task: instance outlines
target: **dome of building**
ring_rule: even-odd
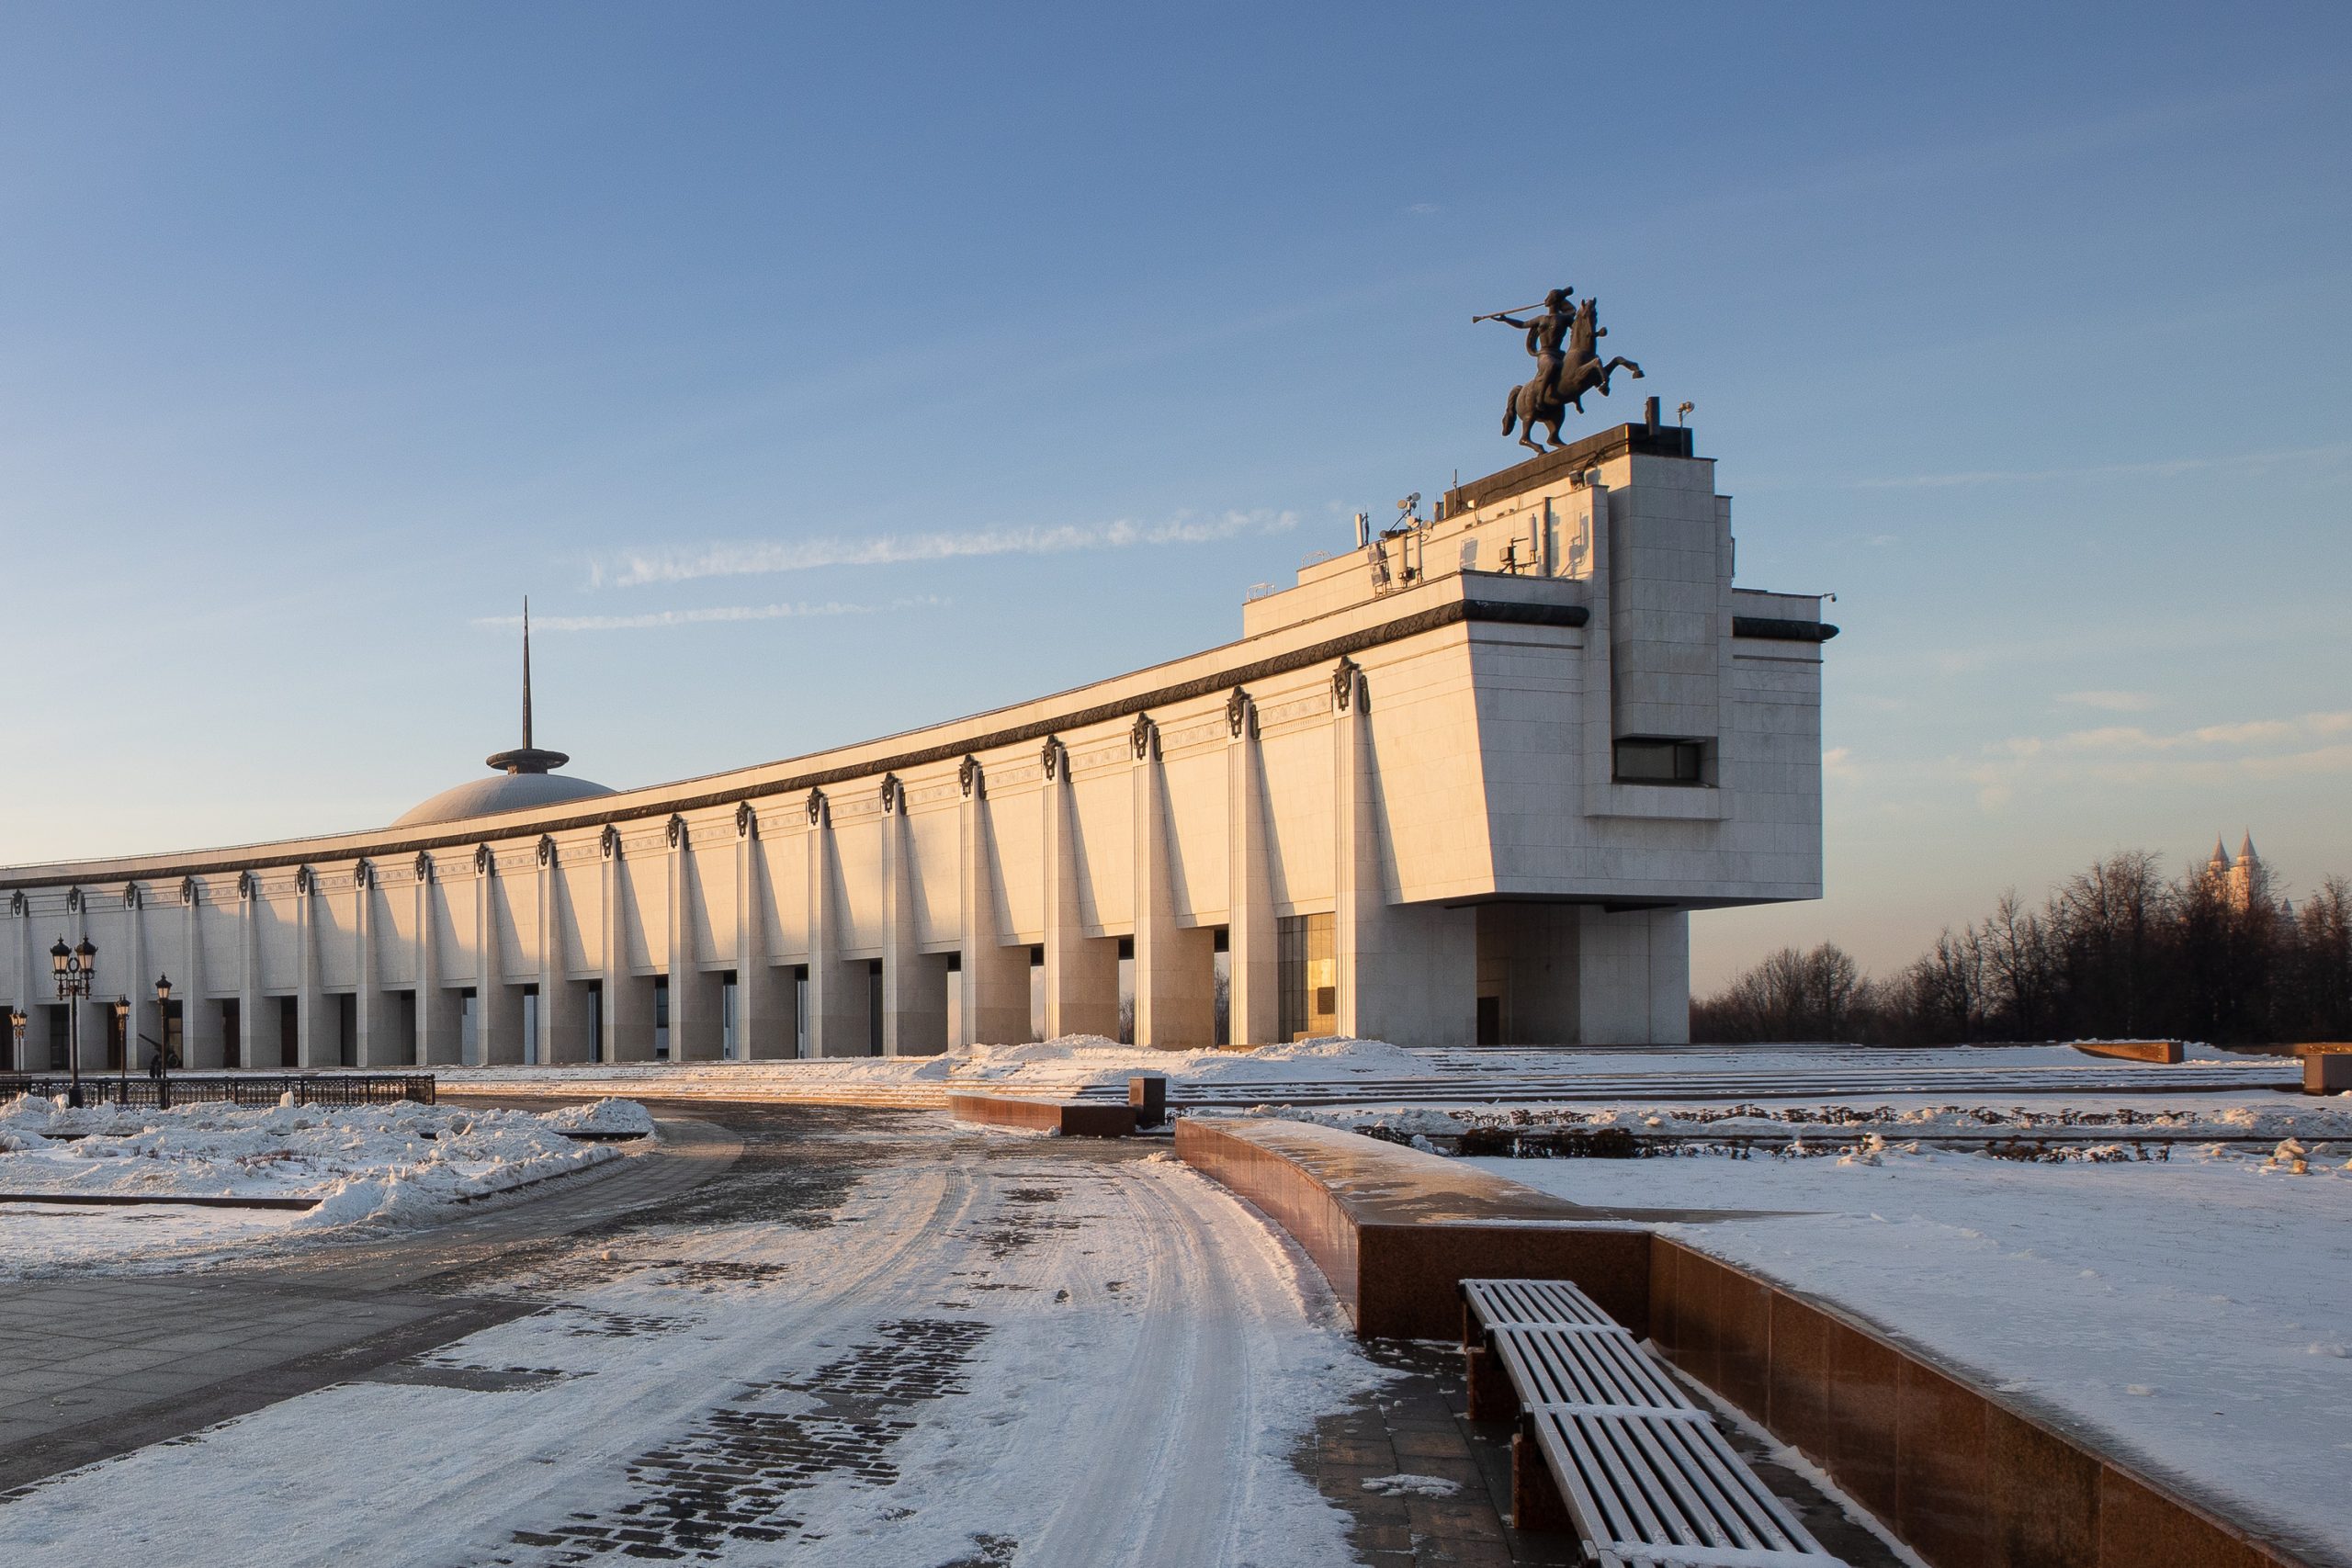
[[[511,773],[468,781],[430,797],[396,819],[394,826],[413,826],[539,807],[564,802],[614,795],[613,788],[583,779],[546,773]]]
[[[393,827],[415,826],[518,811],[616,794],[612,788],[588,780],[558,775],[552,771],[569,763],[568,754],[533,746],[528,612],[526,599],[524,611],[523,698],[522,746],[492,754],[485,760],[495,776],[469,781],[436,794],[397,818]]]

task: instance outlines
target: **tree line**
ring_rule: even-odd
[[[1941,932],[1928,952],[1889,977],[1871,978],[1835,943],[1775,953],[1691,1009],[1692,1039],[1709,1042],[1818,1041],[1911,1044],[2095,1038],[2176,1038],[2226,1044],[2352,1039],[2352,882],[2333,876],[2295,907],[2273,897],[2262,867],[2237,880],[2201,865],[2167,881],[2154,854],[2132,850],[2111,855],[2060,885],[2036,908],[2010,891],[1983,920]]]

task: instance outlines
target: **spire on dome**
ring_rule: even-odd
[[[517,749],[494,753],[485,760],[488,766],[500,772],[517,774],[527,773],[544,774],[569,763],[569,754],[538,749],[534,745],[528,611],[527,596],[525,597],[523,618],[523,672],[522,745]]]

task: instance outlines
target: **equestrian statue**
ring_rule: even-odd
[[[1596,299],[1589,297],[1577,306],[1571,303],[1572,288],[1551,289],[1543,302],[1543,313],[1524,320],[1506,312],[1473,318],[1476,321],[1496,320],[1524,331],[1526,352],[1538,362],[1534,378],[1510,389],[1501,431],[1506,437],[1518,429],[1520,444],[1541,454],[1547,448],[1533,438],[1538,426],[1548,427],[1549,450],[1561,450],[1560,427],[1569,406],[1582,413],[1581,399],[1589,390],[1609,395],[1611,374],[1622,367],[1635,379],[1644,377],[1639,364],[1621,356],[1600,361],[1596,344],[1608,331],[1597,325]]]

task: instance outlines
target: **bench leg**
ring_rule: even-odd
[[[1536,1533],[1568,1533],[1576,1527],[1541,1450],[1532,1436],[1522,1429],[1512,1436],[1511,1524],[1520,1531]]]
[[[1519,1413],[1517,1398],[1498,1356],[1483,1345],[1469,1345],[1464,1348],[1467,1418],[1474,1422],[1500,1422],[1515,1419]]]

